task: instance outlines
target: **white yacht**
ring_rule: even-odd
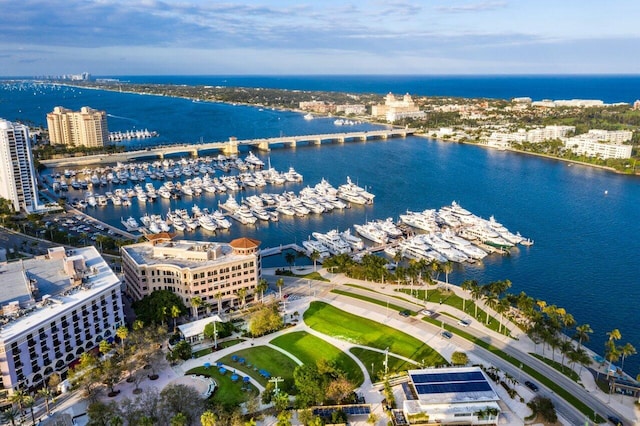
[[[407,211],[406,214],[400,214],[400,221],[412,227],[426,231],[431,232],[437,231],[439,228],[437,224],[430,214],[425,212],[431,212],[435,213],[435,209],[430,211],[418,212]]]
[[[356,224],[354,227],[357,233],[366,238],[374,242],[383,244],[388,241],[388,237],[387,233],[383,230],[379,228],[375,222],[369,222],[363,225]]]
[[[301,242],[306,251],[307,255],[311,255],[314,251],[319,253],[320,259],[324,259],[330,256],[330,253],[326,246],[318,241],[314,240],[308,240]]]
[[[255,207],[250,207],[250,210],[253,215],[257,218],[261,220],[268,221],[270,220],[270,216],[267,210],[263,207],[259,207],[253,206]]]
[[[350,229],[341,232],[340,235],[349,245],[354,251],[359,251],[364,249],[364,243],[362,239],[356,236],[351,233]]]
[[[341,198],[345,199],[344,195],[353,196],[357,199],[358,197],[364,199],[366,204],[372,204],[374,199],[375,195],[367,191],[363,188],[359,186],[351,181],[350,177],[347,177],[347,183],[339,186],[337,196]]]
[[[231,227],[231,223],[223,214],[220,210],[215,210],[211,215],[214,220],[215,220],[216,224],[219,228],[225,229],[229,229]]]
[[[232,218],[236,220],[245,225],[256,224],[257,219],[251,212],[248,206],[244,205],[239,208],[233,213],[231,215]]]
[[[392,218],[388,218],[385,220],[379,220],[376,222],[376,226],[387,234],[389,238],[394,239],[399,238],[403,236],[402,232],[396,225]]]
[[[201,227],[206,230],[210,231],[214,231],[218,228],[214,220],[212,220],[211,216],[207,214],[202,215],[198,217],[198,222],[200,226]]]
[[[332,255],[346,254],[351,252],[351,249],[348,243],[341,238],[337,230],[332,230],[325,234],[318,232],[313,232],[312,236],[328,249]]]

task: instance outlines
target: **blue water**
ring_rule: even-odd
[[[593,76],[585,75],[505,76],[356,76],[352,75],[340,76],[331,76],[133,76],[115,77],[125,81],[140,83],[152,83],[232,86],[343,92],[385,94],[389,92],[397,94],[409,93],[413,95],[509,99],[514,97],[527,96],[535,100],[548,99],[599,99],[608,103],[621,102],[633,103],[640,95],[640,75]]]
[[[607,331],[617,327],[622,333],[622,344],[629,342],[640,349],[640,318],[637,314],[640,291],[638,286],[640,242],[640,179],[622,176],[587,167],[523,155],[411,137],[385,141],[353,142],[342,145],[300,146],[295,149],[273,149],[270,154],[271,164],[280,171],[292,166],[305,176],[302,184],[279,187],[266,187],[266,191],[298,190],[306,185],[314,185],[324,176],[336,187],[349,176],[376,194],[375,205],[300,219],[282,218],[279,223],[246,227],[234,223],[231,231],[217,236],[194,234],[199,238],[227,240],[241,236],[250,236],[263,241],[263,247],[304,240],[313,231],[347,227],[376,218],[396,217],[407,209],[437,208],[456,200],[464,207],[483,217],[493,215],[509,228],[535,240],[535,246],[514,250],[510,257],[490,256],[480,265],[457,267],[449,279],[457,283],[471,277],[483,283],[508,278],[513,282],[512,292],[524,291],[533,296],[565,308],[581,323],[589,323],[595,331],[588,346],[601,353]],[[134,127],[160,131],[160,138],[142,143],[212,140],[226,140],[230,135],[241,138],[348,131],[352,128],[336,128],[331,119],[304,120],[299,113],[279,112],[242,106],[190,102],[182,99],[74,89],[9,90],[5,86],[0,91],[0,117],[45,122],[45,114],[57,105],[75,109],[85,105],[108,111],[110,130],[126,130]],[[93,210],[90,214],[118,226],[121,217],[139,217],[145,212],[165,214],[168,208],[199,206],[213,207],[227,197],[205,196],[182,203],[164,200],[141,206],[136,203],[128,209],[111,207]],[[291,79],[289,88],[309,88],[322,79]],[[605,98],[586,90],[570,96],[550,92],[546,97]],[[640,357],[631,357],[625,361],[625,369],[635,376],[640,366]],[[409,92],[415,81],[402,85],[403,78],[384,83],[397,86],[394,92]],[[620,85],[608,101],[629,99],[626,88]],[[529,95],[530,86],[525,85],[506,96]],[[183,80],[214,84],[211,80],[190,77]],[[358,86],[375,85],[379,78],[367,79]],[[606,86],[614,87],[618,77],[614,77]],[[366,129],[374,126],[363,124],[356,128]],[[335,90],[343,90],[336,80]],[[266,161],[265,153],[257,153]]]

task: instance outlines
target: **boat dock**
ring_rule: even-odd
[[[294,250],[301,253],[306,253],[304,248],[294,243],[290,243],[292,244],[281,245],[277,247],[267,248],[260,250],[260,255],[265,257],[267,256],[278,255],[287,250]]]

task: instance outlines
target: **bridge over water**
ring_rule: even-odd
[[[268,138],[241,140],[231,139],[225,142],[205,142],[193,144],[177,144],[165,146],[150,147],[142,150],[128,151],[120,153],[96,155],[46,160],[40,162],[48,167],[60,167],[92,164],[104,162],[124,162],[150,158],[162,158],[166,156],[187,155],[198,157],[202,151],[219,151],[227,155],[233,155],[238,153],[241,146],[252,146],[260,150],[269,151],[274,146],[295,147],[299,144],[318,145],[325,143],[344,143],[348,141],[362,141],[403,137],[414,134],[416,129],[406,128],[339,133],[292,136],[283,136],[272,138]]]

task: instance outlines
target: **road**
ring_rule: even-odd
[[[516,343],[513,339],[505,337],[500,338],[487,334],[486,329],[477,329],[473,327],[466,327],[464,331],[491,344],[517,360],[522,364],[529,366],[559,385],[602,416],[614,415],[620,418],[627,424],[633,423],[589,392],[580,385],[541,361],[518,348]],[[375,297],[376,293],[350,286],[319,281],[312,281],[312,286],[307,279],[283,277],[287,287],[286,292],[304,295],[309,295],[313,286],[315,292],[322,287],[321,293],[325,299],[336,300],[387,316],[394,315],[396,320],[404,321],[422,330],[426,335],[437,336],[442,329],[428,322],[419,320],[415,318],[404,318],[398,315],[395,309],[391,309],[347,296],[338,295],[329,291],[334,288],[369,297]],[[574,425],[585,424],[588,420],[590,425],[595,423],[562,398],[517,367],[487,350],[470,342],[465,339],[454,334],[451,343],[463,349],[468,353],[474,353],[494,366],[516,378],[521,382],[528,380],[538,384],[540,389],[539,394],[552,400],[558,414]],[[412,310],[420,310],[423,306],[410,302],[406,302],[396,298],[391,298],[391,304]],[[446,315],[438,315],[438,319],[445,324],[458,328],[457,320]],[[379,294],[381,300],[386,300],[384,294]]]

